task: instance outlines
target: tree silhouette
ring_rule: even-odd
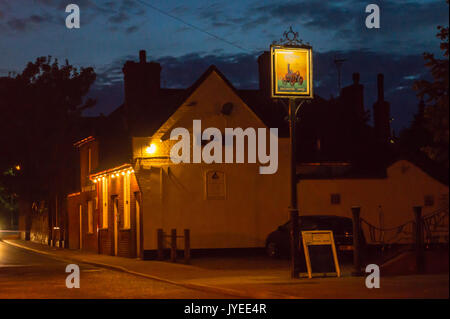
[[[73,138],[83,110],[94,105],[96,101],[85,97],[96,78],[96,74],[92,68],[75,68],[66,60],[65,64],[60,65],[57,60],[50,57],[38,57],[35,62],[29,62],[26,67],[20,74],[0,79],[0,142],[2,146],[2,156],[0,160],[0,173],[18,166],[13,175],[0,174],[0,180],[10,191],[19,194],[20,198],[29,201],[48,199],[54,194],[61,194],[66,190],[65,173],[71,155]]]
[[[449,162],[448,152],[449,144],[449,50],[449,27],[438,26],[439,33],[436,36],[442,41],[440,47],[443,52],[444,59],[437,59],[432,53],[424,53],[424,58],[433,78],[433,81],[419,80],[414,84],[414,88],[417,92],[418,96],[425,101],[423,127],[430,132],[431,138],[431,142],[421,148],[422,151],[426,153],[428,157],[444,165],[448,168]]]

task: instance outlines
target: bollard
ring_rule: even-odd
[[[171,260],[172,262],[176,262],[177,256],[176,257],[177,251],[177,246],[176,242],[177,238],[176,229],[172,229],[171,232]]]
[[[422,275],[425,271],[424,247],[423,221],[422,220],[422,207],[420,206],[413,207],[415,218],[415,240],[416,260],[417,272]]]
[[[351,208],[352,212],[353,222],[353,261],[354,269],[352,273],[353,276],[361,276],[362,274],[361,263],[361,252],[360,237],[361,231],[360,216],[360,212],[361,208],[356,206]]]
[[[164,260],[164,234],[163,229],[158,229],[157,232],[157,259],[161,261]]]
[[[189,264],[190,262],[190,231],[189,229],[185,229],[184,232],[184,245],[185,243],[184,252],[184,258],[185,264]]]

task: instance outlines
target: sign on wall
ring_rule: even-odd
[[[340,269],[338,260],[332,231],[302,231],[302,238],[308,274],[311,279],[313,274],[320,274],[325,275],[334,274],[340,277]]]
[[[272,98],[313,98],[312,60],[312,48],[307,46],[301,47],[292,47],[277,45],[271,45],[271,76]]]
[[[206,199],[226,199],[226,184],[225,173],[218,171],[208,171],[205,175],[205,194]]]

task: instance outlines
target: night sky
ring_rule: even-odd
[[[97,107],[88,111],[87,115],[107,114],[123,102],[122,65],[128,59],[138,60],[139,49],[146,49],[149,59],[162,63],[162,86],[167,87],[188,87],[212,64],[216,64],[237,88],[258,88],[256,57],[263,51],[268,49],[271,42],[279,39],[290,26],[300,33],[300,38],[311,43],[315,51],[316,93],[326,98],[337,94],[337,73],[333,61],[334,56],[347,59],[343,66],[343,85],[350,85],[352,72],[361,72],[361,81],[365,86],[365,107],[371,109],[376,93],[376,73],[385,73],[386,99],[390,101],[396,131],[408,124],[417,108],[418,101],[411,86],[415,79],[426,77],[427,73],[422,56],[425,51],[439,55],[439,40],[435,37],[437,25],[448,25],[448,6],[444,0],[336,1],[303,0],[299,1],[249,0],[214,1],[210,0],[119,0],[115,1],[101,0],[0,0],[0,76],[22,71],[28,61],[34,61],[36,57],[51,55],[63,62],[66,58],[75,66],[93,66],[99,77],[89,94],[99,99]],[[69,30],[65,26],[65,6],[70,3],[79,4],[81,11],[81,28]],[[379,4],[381,12],[381,29],[367,29],[364,22],[367,15],[364,8],[371,3]],[[196,28],[212,33],[215,37],[200,31]]]

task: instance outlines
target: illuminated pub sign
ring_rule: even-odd
[[[308,46],[296,47],[276,45],[271,45],[271,72],[272,94],[272,98],[313,98],[312,60],[312,48]]]

